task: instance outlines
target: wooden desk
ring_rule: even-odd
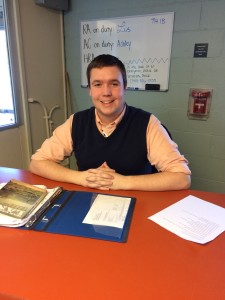
[[[146,218],[190,194],[219,205],[225,207],[225,194],[185,190],[187,191],[155,192],[123,191],[110,191],[111,194],[120,194],[126,196],[133,196],[137,199],[127,243],[120,243],[77,237],[20,230],[0,227],[0,294],[5,294],[28,300],[58,300],[90,300],[95,299],[102,300],[121,299],[125,300],[166,299],[191,299],[195,300],[200,299],[225,299],[225,232],[208,244],[202,245],[187,241],[173,234]],[[79,186],[54,182],[21,170],[0,168],[0,182],[5,182],[13,178],[33,184],[44,184],[50,188],[59,185],[70,190],[89,190]]]

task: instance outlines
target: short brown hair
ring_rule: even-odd
[[[112,66],[117,66],[119,69],[122,75],[124,87],[125,89],[127,85],[127,81],[126,70],[124,64],[116,57],[112,55],[108,54],[103,54],[94,58],[88,66],[87,69],[86,74],[89,88],[90,86],[90,74],[92,69],[96,68],[100,68]]]

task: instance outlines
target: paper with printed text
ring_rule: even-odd
[[[213,204],[191,195],[190,195],[185,198],[172,205],[148,218],[154,222],[184,239],[202,244],[206,243],[214,239],[225,230],[225,209],[222,207]]]
[[[84,223],[96,225],[109,226],[121,228],[123,228],[123,227],[130,204],[131,198],[121,197],[109,195],[97,195],[92,205],[83,222]]]

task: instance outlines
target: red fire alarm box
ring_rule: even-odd
[[[209,116],[210,109],[212,96],[212,89],[197,89],[191,88],[190,91],[189,98],[188,113],[188,117],[191,119],[195,119],[206,120]]]

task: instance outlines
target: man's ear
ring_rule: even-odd
[[[88,86],[89,92],[89,96],[91,96],[91,90],[90,86]]]

